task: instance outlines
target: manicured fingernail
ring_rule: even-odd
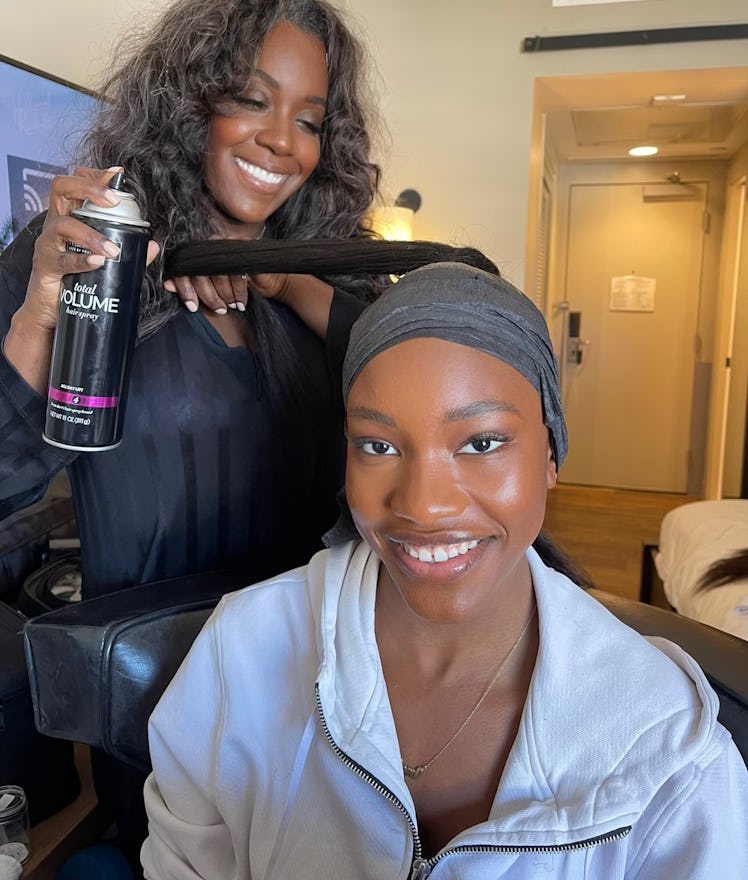
[[[229,309],[236,309],[237,307],[237,303],[235,302],[229,302],[231,303],[227,303]]]
[[[246,308],[245,304],[243,302],[239,301],[236,304],[237,309],[241,312],[245,312]]]
[[[106,201],[113,205],[118,204],[120,200],[120,197],[114,190],[108,189],[105,192],[105,196]]]
[[[198,312],[198,305],[194,301],[188,300],[184,303],[187,309],[192,313]]]
[[[109,256],[113,258],[119,256],[120,252],[120,247],[112,241],[106,241],[103,245],[103,249],[107,254]]]
[[[98,268],[104,265],[106,259],[104,256],[95,254],[90,254],[86,257],[86,261],[88,265],[94,268]]]
[[[214,310],[215,314],[222,315],[226,315],[227,313],[227,309],[223,307]]]
[[[175,293],[177,289],[175,283],[169,280],[163,282],[164,289],[172,293]]]

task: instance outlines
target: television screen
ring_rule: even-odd
[[[66,173],[71,169],[74,150],[89,122],[96,98],[87,91],[63,80],[0,55],[0,252],[30,220],[48,207],[50,181],[57,174]]]

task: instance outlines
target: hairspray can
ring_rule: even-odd
[[[120,256],[107,259],[102,267],[91,271],[64,276],[61,283],[59,309],[51,362],[44,439],[55,446],[80,451],[102,451],[117,446],[121,439],[132,354],[136,340],[141,290],[149,238],[148,224],[143,218],[133,196],[124,189],[124,174],[118,171],[107,184],[120,195],[119,205],[103,209],[86,200],[81,208],[73,211],[73,216],[93,227],[120,246]],[[90,253],[79,245],[68,243],[68,252]]]

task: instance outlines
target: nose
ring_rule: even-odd
[[[450,519],[458,516],[465,511],[468,505],[467,493],[460,484],[448,463],[440,460],[424,460],[412,459],[403,463],[403,467],[399,469],[398,479],[391,495],[391,508],[397,516],[417,526],[424,527],[435,527]]]
[[[258,131],[255,139],[258,144],[268,149],[276,155],[290,155],[293,151],[293,120],[288,118],[283,114],[276,113],[266,119],[266,125]]]

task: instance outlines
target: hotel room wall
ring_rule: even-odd
[[[533,90],[536,77],[746,65],[748,40],[657,45],[522,54],[524,36],[568,34],[746,22],[748,13],[744,0],[719,0],[708,5],[692,0],[664,0],[554,8],[549,0],[468,0],[459,4],[446,0],[344,0],[341,4],[354,13],[369,34],[382,76],[382,100],[394,144],[386,165],[385,184],[394,195],[404,186],[414,186],[423,195],[423,205],[415,219],[415,235],[469,243],[485,249],[513,281],[530,291],[534,283],[535,215],[540,202],[541,139],[533,136]]]

